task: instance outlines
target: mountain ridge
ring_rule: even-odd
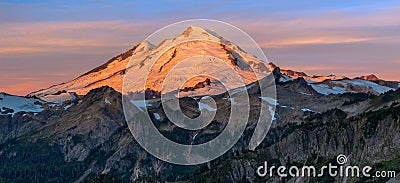
[[[104,86],[110,86],[118,91],[122,91],[122,81],[125,75],[126,69],[133,69],[142,72],[148,67],[145,63],[150,62],[151,58],[155,56],[152,52],[157,52],[154,50],[161,50],[163,46],[170,45],[183,40],[201,38],[205,38],[216,43],[220,42],[221,48],[219,46],[204,42],[197,43],[193,42],[194,46],[201,47],[198,51],[195,51],[195,47],[191,48],[191,45],[183,42],[176,46],[166,51],[167,54],[162,55],[165,63],[159,66],[158,72],[151,77],[148,83],[155,82],[163,78],[164,72],[168,72],[168,65],[177,65],[184,57],[178,55],[190,55],[190,52],[200,55],[205,52],[212,55],[218,55],[223,59],[227,59],[230,63],[241,71],[245,71],[249,64],[258,69],[257,73],[266,74],[279,67],[273,63],[260,61],[253,56],[245,52],[238,46],[226,40],[215,32],[195,26],[191,26],[173,39],[166,39],[156,46],[145,40],[141,42],[132,48],[110,59],[105,63],[88,71],[71,81],[51,86],[47,88],[32,92],[26,96],[31,97],[37,97],[45,101],[58,103],[74,98],[74,95],[84,95],[92,89]],[[370,91],[377,94],[387,91],[391,89],[396,89],[400,87],[400,83],[395,81],[384,81],[373,75],[362,76],[351,79],[345,76],[328,75],[324,76],[316,75],[309,75],[304,72],[287,69],[279,69],[280,75],[278,82],[285,82],[299,78],[304,78],[310,86],[314,87],[320,94],[336,94],[348,92],[366,92]],[[222,92],[215,84],[216,80],[209,78],[198,77],[187,82],[183,91],[195,95],[199,88],[194,86],[200,83],[211,79],[207,86],[205,86],[207,91]],[[152,84],[155,86],[145,86],[157,92],[161,92],[159,86]],[[244,72],[240,75],[246,79],[250,73]],[[247,84],[255,81],[255,79],[250,77],[246,82]],[[141,61],[137,63],[129,64],[132,59]],[[216,50],[221,49],[220,53],[217,52],[213,53],[209,48]],[[222,42],[227,43],[230,47],[225,46]],[[191,51],[181,49],[187,47]],[[362,80],[373,82],[371,83],[366,83]],[[161,73],[161,77],[155,76]],[[216,88],[213,91],[212,87]],[[177,56],[180,58],[173,58]]]
[[[398,122],[400,106],[398,102],[400,98],[400,90],[388,92],[378,96],[374,95],[363,97],[351,93],[340,95],[304,95],[297,88],[310,88],[302,77],[292,81],[277,84],[277,113],[270,131],[260,147],[255,151],[244,150],[249,138],[249,134],[256,124],[256,118],[249,119],[249,126],[246,133],[234,147],[224,156],[205,165],[200,165],[190,168],[184,168],[158,160],[143,150],[131,135],[123,117],[121,93],[108,86],[93,89],[84,96],[58,106],[52,106],[35,115],[28,113],[17,113],[12,117],[0,115],[0,123],[13,128],[0,128],[0,140],[1,154],[0,173],[6,181],[14,178],[9,172],[20,172],[23,178],[40,181],[50,177],[56,180],[88,180],[97,175],[115,176],[127,182],[138,181],[146,181],[150,177],[159,181],[209,181],[216,180],[233,182],[242,181],[242,176],[255,182],[259,180],[254,170],[263,161],[285,163],[310,163],[319,160],[327,161],[341,153],[351,156],[351,163],[363,164],[367,163],[375,167],[387,161],[395,163],[398,155],[389,150],[383,155],[380,150],[383,144],[389,143],[391,147],[398,149],[400,142],[398,134],[399,126]],[[193,132],[183,132],[173,127],[164,114],[161,105],[156,105],[159,100],[154,98],[148,112],[163,135],[175,141],[183,143],[201,143],[218,133],[218,126],[224,126],[226,113],[229,109],[229,102],[225,95],[213,96],[221,111],[213,123],[213,128],[208,128]],[[252,107],[251,116],[256,116],[261,101],[256,85],[249,84],[248,89]],[[195,115],[199,108],[196,103],[183,99],[181,107],[190,116]],[[17,165],[23,164],[32,170],[24,173],[24,169]],[[317,158],[312,154],[316,152],[321,152]],[[53,174],[53,170],[64,175]],[[231,168],[223,168],[224,163]],[[36,170],[42,170],[39,176]],[[270,180],[280,181],[272,177]],[[297,178],[289,178],[293,182]],[[52,171],[46,171],[50,166]],[[383,128],[376,128],[379,124]]]

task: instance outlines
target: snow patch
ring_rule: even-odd
[[[64,110],[66,110],[73,106],[73,103],[70,104],[64,107]]]
[[[269,107],[269,111],[271,115],[273,121],[276,121],[277,120],[275,116],[275,111],[274,111],[272,106],[267,106]]]
[[[300,109],[304,112],[315,112],[313,110],[306,108]]]
[[[312,96],[312,94],[303,92],[300,92],[300,94],[307,95],[308,96]]]
[[[283,74],[282,74],[280,78],[279,77],[279,82],[285,83],[286,82],[294,80],[294,79],[290,77]]]
[[[155,118],[155,119],[160,120],[161,118],[159,114],[157,113],[153,113],[153,114]]]
[[[63,102],[76,99],[76,97],[74,93],[68,92],[66,93],[62,93],[58,95],[48,95],[41,97],[39,97],[40,99],[51,103],[55,103],[61,105]]]
[[[272,105],[279,105],[278,101],[275,99],[268,97],[262,97],[260,96],[259,98],[264,101]]]
[[[199,133],[200,132],[197,132],[193,135],[191,144],[193,144],[193,143],[195,139]]]
[[[60,104],[56,104],[52,103],[54,104],[48,104],[49,107],[55,107],[59,105]]]
[[[104,100],[105,104],[111,104],[111,103],[106,97]]]
[[[205,104],[201,102],[199,102],[198,105],[199,105],[198,110],[200,110],[200,111],[204,109],[207,109],[209,111],[217,111],[215,110],[217,109],[213,108],[207,104]]]
[[[199,133],[196,133],[192,138],[193,142]]]

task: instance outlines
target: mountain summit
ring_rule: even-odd
[[[359,79],[362,79],[372,81],[376,81],[380,80],[376,75],[372,74],[369,75],[359,77],[361,78]]]
[[[194,26],[190,26],[179,36],[195,38],[196,37],[202,37],[206,36],[207,37],[218,38],[218,39],[222,37],[220,36],[214,32],[209,30],[203,29],[202,27]]]

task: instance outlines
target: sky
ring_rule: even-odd
[[[400,63],[400,1],[373,1],[369,0],[351,1],[347,0],[329,1],[239,1],[185,1],[181,0],[159,1],[107,1],[103,0],[81,1],[51,1],[45,0],[17,1],[0,0],[0,92],[22,95],[57,84],[68,81],[105,62],[109,59],[129,49],[155,31],[172,23],[189,19],[213,19],[226,22],[235,26],[249,34],[261,47],[268,59],[282,68],[297,70],[311,74],[324,75],[333,74],[354,77],[373,73],[383,79],[400,81],[399,69]]]

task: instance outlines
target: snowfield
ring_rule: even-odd
[[[5,114],[9,114],[14,115],[15,113],[23,111],[28,112],[32,112],[37,113],[43,111],[43,109],[42,104],[46,102],[39,99],[20,97],[22,96],[15,96],[3,93],[0,93],[0,113],[4,115]],[[7,112],[6,113],[7,109],[9,109],[13,110],[13,112],[9,111]]]
[[[68,93],[64,93],[57,95],[46,95],[42,97],[38,97],[41,99],[47,102],[54,103],[60,105],[64,102],[67,101],[76,99],[76,97],[74,93],[66,92]]]
[[[201,111],[204,109],[207,109],[209,111],[214,111],[218,110],[212,107],[207,104],[200,102],[198,104],[198,110]]]
[[[335,87],[331,88],[330,89],[328,85],[324,84],[311,84],[312,88],[318,92],[318,93],[326,95],[333,94],[341,94],[346,92],[345,88]]]
[[[389,87],[383,86],[380,85],[370,81],[359,79],[345,79],[347,80],[329,81],[327,82],[329,83],[314,83],[310,84],[314,90],[321,94],[327,95],[332,94],[342,94],[348,92],[362,92],[358,90],[362,90],[364,92],[371,92],[379,94],[381,94],[394,89]],[[333,86],[327,86],[329,85],[327,84],[331,85]],[[360,88],[357,90],[357,89],[354,88]]]

